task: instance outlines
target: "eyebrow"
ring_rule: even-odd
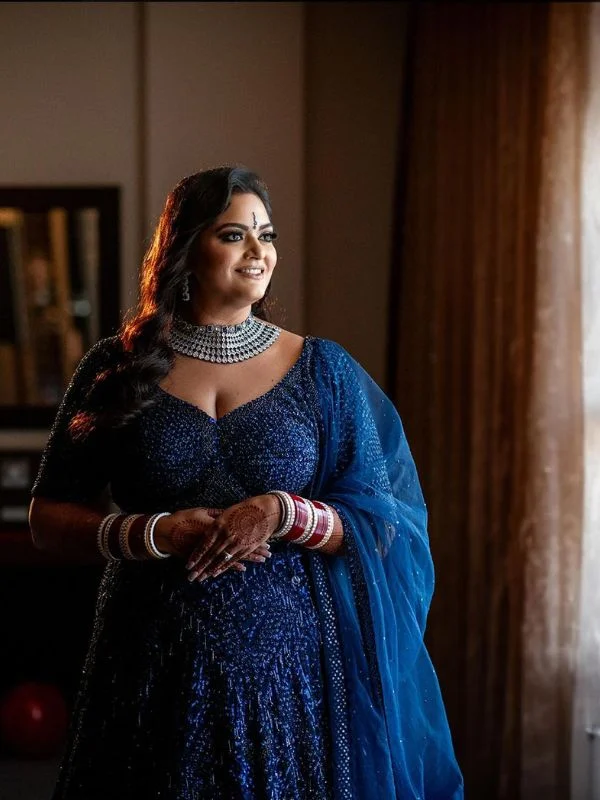
[[[216,228],[214,232],[218,232],[226,227],[232,227],[239,228],[246,231],[250,230],[249,226],[240,223],[231,222],[225,223]],[[258,230],[262,230],[267,227],[273,226],[273,223],[269,222],[262,225],[258,226]]]

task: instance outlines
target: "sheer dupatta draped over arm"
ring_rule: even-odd
[[[424,630],[434,587],[434,574],[427,532],[427,512],[414,463],[399,416],[392,403],[362,367],[339,344],[321,339],[312,365],[322,433],[320,467],[311,488],[311,497],[334,505],[343,522],[347,550],[344,556],[319,555],[311,561],[328,593],[336,623],[346,705],[347,732],[338,739],[334,728],[334,765],[340,766],[343,760],[337,748],[346,744],[351,797],[361,800],[374,797],[434,800],[458,800],[463,797],[463,780],[456,761],[438,681],[424,644]],[[326,669],[332,719],[339,718],[341,704],[337,666],[326,656]]]

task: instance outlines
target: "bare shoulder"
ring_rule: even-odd
[[[305,338],[302,336],[282,328],[278,341],[280,352],[283,360],[286,360],[292,363],[299,357],[303,350]]]
[[[291,346],[302,347],[305,339],[305,337],[288,330],[281,328],[280,340],[287,343],[287,346]]]

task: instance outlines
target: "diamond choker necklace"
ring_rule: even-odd
[[[179,353],[206,361],[221,363],[231,363],[243,361],[258,355],[272,345],[279,336],[282,329],[257,318],[251,313],[244,322],[231,326],[211,325],[201,326],[189,323],[177,315],[174,316],[170,337],[170,346]]]

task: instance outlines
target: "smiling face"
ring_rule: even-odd
[[[260,198],[253,193],[233,193],[229,206],[208,229],[201,233],[198,240],[195,263],[190,265],[192,278],[190,282],[192,301],[197,317],[218,314],[221,310],[227,314],[245,309],[262,298],[270,281],[277,259],[274,241],[277,235]]]

